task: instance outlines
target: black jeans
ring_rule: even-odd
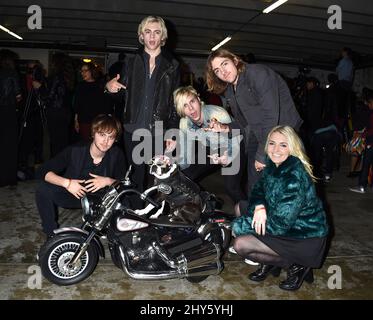
[[[368,148],[368,145],[365,150],[363,161],[362,168],[359,178],[359,185],[364,187],[365,188],[367,187],[368,181],[368,177],[370,166],[373,165],[373,147]]]
[[[312,156],[313,163],[315,168],[315,175],[321,178],[323,173],[322,166],[324,155],[324,147],[325,149],[325,174],[331,175],[333,170],[333,164],[337,155],[336,150],[339,141],[338,132],[330,130],[332,131],[327,131],[317,134],[313,135],[311,140]]]
[[[58,229],[58,207],[68,208],[70,209],[81,208],[80,200],[76,198],[64,188],[59,186],[54,185],[47,182],[42,181],[37,187],[35,197],[37,206],[41,220],[43,231],[45,233],[49,236],[49,235],[53,235],[53,230]]]
[[[243,143],[241,143],[240,150],[240,165],[239,170],[236,174],[230,175],[222,175],[224,180],[224,185],[225,191],[235,204],[242,200],[247,198],[244,192],[245,187],[243,184],[244,182],[242,178],[245,171],[244,168],[246,162]],[[193,181],[198,182],[209,175],[218,170],[222,170],[221,165],[210,163],[211,159],[207,157],[205,160],[205,164],[201,164],[195,163],[186,168],[182,172]],[[210,154],[209,148],[206,148],[206,155]],[[197,162],[198,157],[195,155],[195,162]],[[200,150],[196,148],[195,150]]]

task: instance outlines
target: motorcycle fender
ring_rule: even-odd
[[[62,227],[64,228],[60,228],[53,231],[57,235],[62,235],[66,234],[67,235],[73,233],[80,233],[86,235],[90,234],[86,231],[76,227]],[[93,239],[96,245],[96,247],[100,256],[104,258],[105,258],[105,251],[103,246],[100,240],[99,240],[96,235]]]

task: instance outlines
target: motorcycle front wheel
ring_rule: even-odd
[[[41,247],[39,254],[39,262],[43,276],[50,281],[58,285],[72,285],[80,282],[87,278],[94,270],[98,262],[98,254],[94,243],[91,243],[87,249],[74,266],[69,264],[75,253],[84,239],[83,234],[68,234],[57,235],[49,240]]]

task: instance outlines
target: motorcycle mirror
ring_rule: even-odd
[[[172,187],[169,185],[162,183],[158,185],[158,191],[160,192],[168,195],[171,194],[172,190]]]
[[[130,185],[131,184],[130,177],[129,179],[132,169],[132,165],[130,165],[126,173],[124,180],[124,184],[126,185]]]
[[[125,180],[128,180],[132,170],[132,164],[131,164],[128,169],[125,176]]]

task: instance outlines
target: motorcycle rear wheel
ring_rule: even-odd
[[[98,261],[98,253],[93,242],[91,243],[84,254],[79,259],[75,266],[69,266],[69,262],[82,242],[84,241],[84,237],[80,234],[65,234],[57,235],[46,242],[39,251],[39,262],[43,276],[51,282],[55,284],[64,286],[76,284],[84,280],[93,272],[97,265]]]

